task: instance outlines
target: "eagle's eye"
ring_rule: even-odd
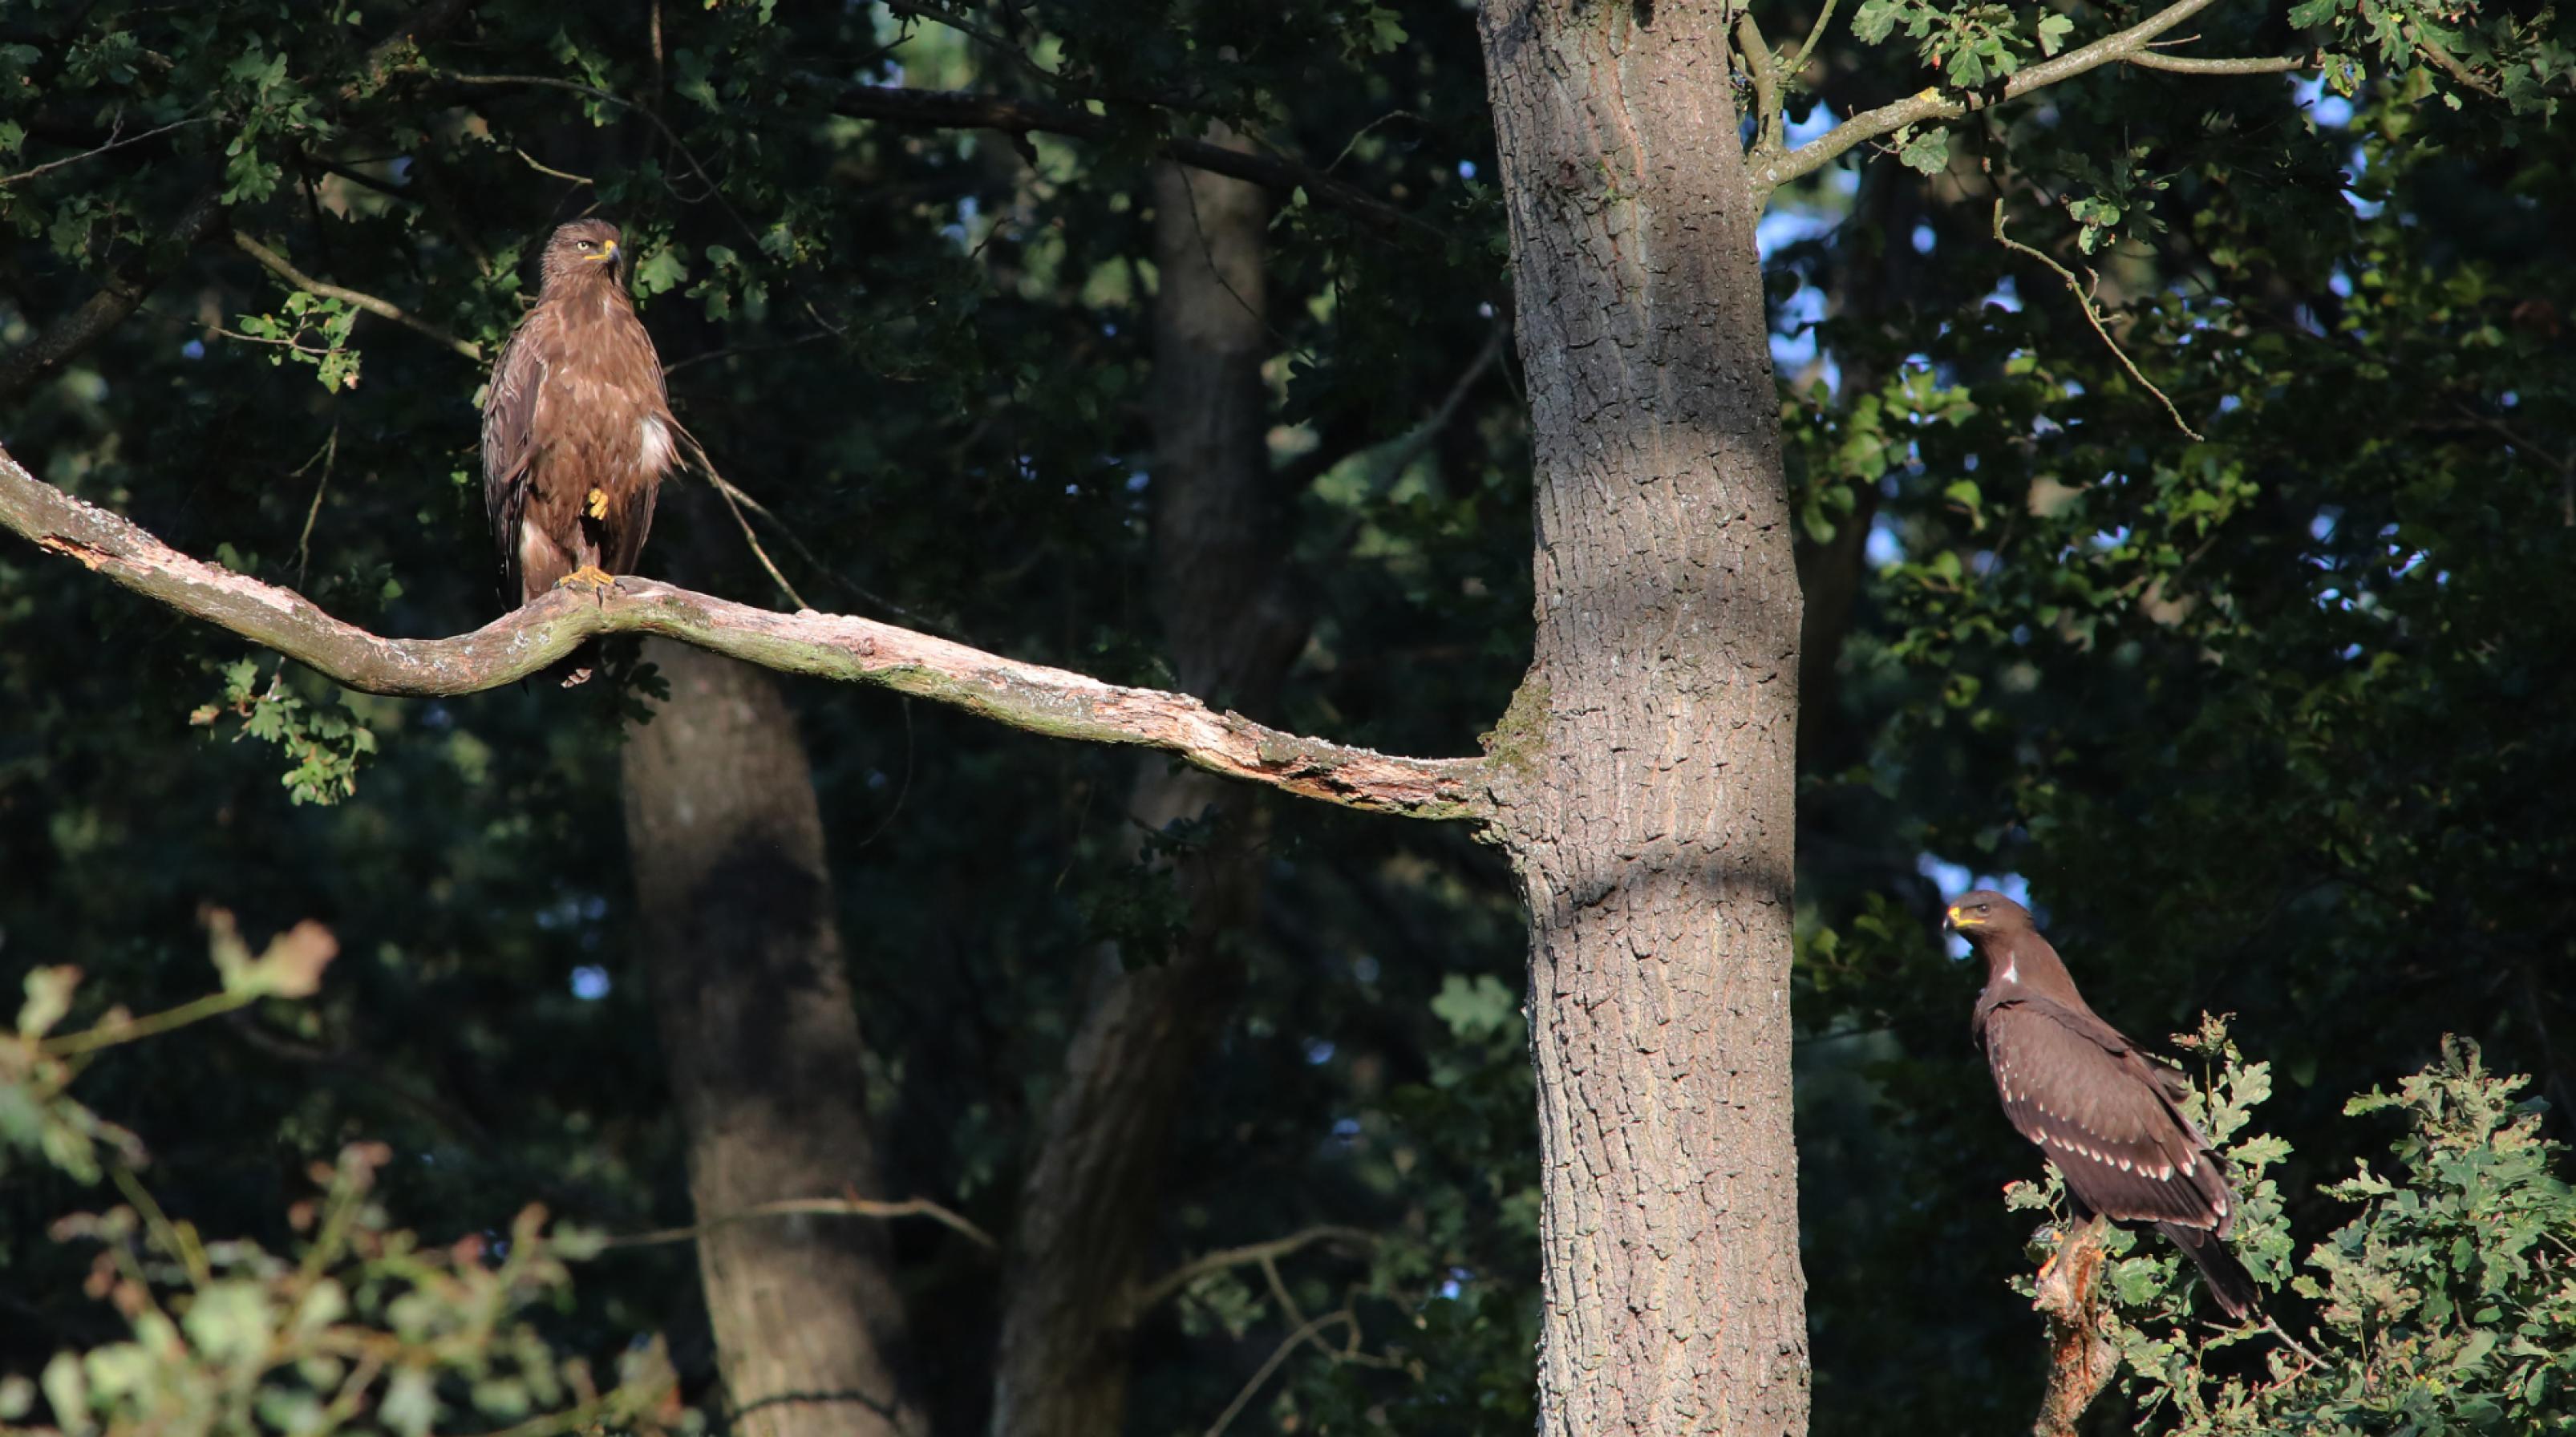
[[[1972,911],[1982,915],[1990,911],[1990,905],[1985,903],[1978,903]]]
[[[595,241],[588,239],[581,239],[576,241],[577,247],[584,252],[595,250],[597,246]]]

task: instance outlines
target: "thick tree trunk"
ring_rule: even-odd
[[[1154,756],[1141,765],[1128,810],[1140,831],[1160,830],[1176,820],[1214,817],[1208,844],[1175,864],[1172,875],[1190,919],[1168,951],[1129,971],[1114,950],[1098,954],[1087,1015],[1069,1051],[1066,1085],[1052,1107],[1019,1207],[997,1374],[993,1431],[1001,1437],[1114,1437],[1124,1426],[1134,1292],[1149,1277],[1168,1130],[1192,1070],[1230,1013],[1241,966],[1230,944],[1253,925],[1260,894],[1260,812],[1255,792]],[[1166,164],[1156,175],[1155,460],[1150,472],[1160,617],[1180,688],[1215,705],[1261,713],[1269,707],[1302,631],[1278,593],[1280,501],[1267,461],[1268,408],[1259,369],[1269,345],[1262,310],[1267,195],[1252,185]]]
[[[1532,410],[1538,538],[1536,664],[1496,741],[1514,770],[1498,826],[1525,884],[1533,933],[1529,1006],[1541,1110],[1545,1314],[1540,1369],[1543,1432],[1563,1434],[1748,1434],[1804,1431],[1808,1380],[1795,1194],[1789,1024],[1794,744],[1800,611],[1754,234],[1758,214],[1742,163],[1723,4],[1492,0],[1482,17]]]
[[[856,1015],[832,899],[809,763],[773,674],[684,644],[655,641],[647,647],[672,691],[651,722],[632,729],[625,749],[626,825],[661,1041],[685,1131],[694,1209],[702,1225],[770,1200],[878,1194]],[[927,1428],[897,1378],[906,1323],[879,1224],[842,1217],[787,1217],[728,1222],[701,1233],[696,1245],[734,1432],[748,1437],[909,1436]]]

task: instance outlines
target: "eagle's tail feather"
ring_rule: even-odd
[[[2230,1250],[2226,1241],[2207,1229],[2160,1222],[2155,1225],[2196,1263],[2214,1300],[2232,1318],[2241,1318],[2258,1306],[2258,1291],[2252,1276]]]

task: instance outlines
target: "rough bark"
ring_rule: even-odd
[[[1112,1437],[1123,1429],[1131,1336],[1161,1210],[1161,1157],[1189,1075],[1230,1012],[1240,972],[1231,937],[1252,928],[1260,892],[1260,813],[1248,789],[1148,759],[1132,789],[1128,816],[1140,831],[1159,831],[1176,820],[1213,817],[1209,843],[1178,861],[1170,875],[1190,917],[1167,951],[1128,972],[1116,951],[1098,954],[1089,1005],[1022,1196],[997,1381],[994,1431],[1004,1437]],[[1268,197],[1252,184],[1166,163],[1156,174],[1155,460],[1151,473],[1159,614],[1174,667],[1185,687],[1258,712],[1269,707],[1301,631],[1277,594],[1279,498],[1267,463],[1262,258]]]
[[[626,820],[647,963],[665,1057],[687,1142],[700,1268],[735,1432],[750,1437],[920,1434],[927,1425],[898,1382],[905,1325],[881,1222],[799,1214],[718,1222],[764,1202],[878,1192],[856,1017],[824,859],[822,830],[807,759],[775,679],[766,671],[679,644],[655,643],[651,654],[672,690],[651,721],[632,730],[625,750]]]
[[[1540,1106],[1545,1313],[1539,1374],[1542,1431],[1570,1435],[1796,1433],[1805,1429],[1808,1379],[1792,1146],[1789,1008],[1793,767],[1800,612],[1754,233],[1758,209],[1739,140],[1723,4],[1493,0],[1481,16],[1531,401],[1538,526],[1536,663],[1495,744],[1506,779],[1497,824],[1526,888],[1532,931],[1529,1009]]]
[[[2118,1370],[2118,1349],[2105,1333],[2098,1281],[2106,1258],[2107,1223],[2096,1217],[2069,1235],[2040,1274],[2034,1308],[2047,1318],[2049,1365],[2041,1404],[2033,1425],[2034,1437],[2075,1437],[2083,1414]]]

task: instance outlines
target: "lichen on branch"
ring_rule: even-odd
[[[1208,771],[1350,808],[1429,819],[1475,819],[1491,811],[1485,758],[1405,758],[1282,732],[1184,694],[1115,685],[1062,669],[1022,662],[882,622],[807,610],[785,615],[653,581],[627,578],[603,597],[556,591],[469,634],[443,639],[389,639],[336,619],[299,594],[179,552],[134,523],[46,484],[0,450],[0,522],[47,551],[64,555],[149,598],[258,642],[352,689],[389,696],[452,696],[482,691],[535,675],[570,655],[586,638],[613,633],[657,634],[777,670],[883,687],[974,712],[1011,727],[1068,739],[1160,749]]]

